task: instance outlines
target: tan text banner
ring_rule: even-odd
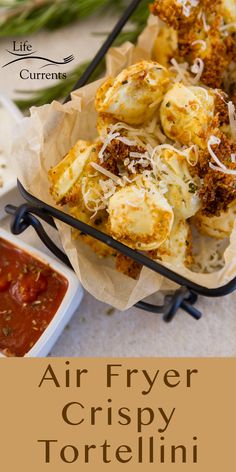
[[[27,472],[96,471],[148,471],[160,470],[164,472],[179,471],[233,471],[236,467],[235,442],[236,407],[236,359],[75,359],[2,359],[0,363],[1,387],[1,470],[8,472],[19,470]]]

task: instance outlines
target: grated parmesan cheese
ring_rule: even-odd
[[[210,26],[207,22],[206,20],[206,16],[204,12],[202,12],[200,17],[202,20],[204,29],[207,33],[210,29]]]
[[[177,4],[182,6],[182,10],[184,15],[187,17],[188,17],[192,14],[191,13],[192,8],[197,7],[199,4],[199,0],[176,0],[176,2]]]
[[[220,31],[227,31],[227,30],[232,28],[236,28],[236,22],[231,23],[227,24],[221,26],[220,29]]]
[[[236,114],[235,107],[232,101],[229,101],[228,103],[228,107],[229,117],[231,132],[233,140],[234,139],[236,139]]]
[[[185,151],[186,153],[186,157],[188,164],[192,166],[193,167],[197,165],[199,158],[199,149],[197,145],[193,145]],[[192,150],[193,150],[195,157],[195,158],[193,161],[190,156]]]
[[[204,63],[202,59],[200,58],[196,58],[193,64],[190,69],[192,73],[196,74],[196,76],[194,78],[193,83],[195,84],[199,82],[203,72],[204,68]]]
[[[169,70],[174,69],[177,73],[176,81],[179,82],[179,81],[186,82],[186,74],[188,66],[188,64],[186,63],[179,64],[174,57],[170,61],[173,67],[169,68],[171,69]]]
[[[203,51],[205,51],[207,47],[206,41],[202,40],[196,40],[191,43],[192,46],[197,45],[199,44],[201,47]]]
[[[129,140],[128,138],[119,136],[120,137],[118,137],[115,139],[129,146],[133,146],[137,144],[135,143],[137,142]]]
[[[224,98],[223,96],[218,89],[215,89],[213,90],[216,95],[220,97],[223,102],[227,105],[228,105],[228,103]]]
[[[209,163],[209,167],[213,170],[224,173],[224,174],[231,175],[236,175],[236,170],[230,169],[228,168],[224,169],[221,167],[215,165],[211,163]]]
[[[86,190],[86,185],[87,179],[85,176],[82,180],[81,190],[85,207],[91,212],[93,212],[91,217],[89,218],[91,219],[96,215],[98,211],[106,208],[106,207],[105,203],[101,201],[101,196],[98,191],[95,192],[93,188],[93,193],[97,193],[98,194],[98,198],[96,199],[94,198],[90,195],[91,189]],[[94,205],[90,205],[89,202],[94,203]]]
[[[118,186],[120,183],[120,178],[106,169],[105,169],[98,164],[94,162],[91,162],[91,166],[97,170],[99,172],[103,174],[114,181]]]
[[[209,153],[216,163],[222,170],[226,170],[226,166],[220,161],[214,152],[211,147],[213,145],[219,145],[221,142],[221,140],[217,137],[213,135],[211,135],[207,143],[207,146]]]
[[[104,175],[107,179],[99,179],[99,191],[91,185],[87,188],[86,180],[83,180],[82,187],[82,193],[86,208],[92,213],[91,219],[94,218],[99,210],[107,209],[109,200],[115,193],[118,187],[123,187],[140,180],[140,173],[149,181],[158,186],[158,191],[163,194],[167,193],[170,185],[174,183],[181,187],[183,184],[182,178],[165,165],[160,152],[164,149],[168,149],[185,157],[187,162],[191,165],[196,165],[198,158],[198,149],[195,144],[190,147],[185,149],[177,149],[170,144],[163,142],[166,138],[162,133],[158,124],[158,118],[156,115],[148,124],[142,128],[134,128],[121,122],[112,125],[109,132],[104,141],[100,154],[100,160],[103,160],[103,154],[106,148],[113,139],[122,142],[128,146],[133,146],[139,144],[143,147],[143,152],[135,152],[130,150],[128,156],[123,162],[124,166],[120,170],[119,177],[95,162],[89,163],[96,172],[93,177],[97,177],[99,173]],[[141,173],[138,166],[143,168]],[[122,129],[124,131],[125,136],[122,135]],[[150,166],[150,169],[146,169]]]
[[[219,145],[221,141],[220,139],[213,135],[212,135],[208,141],[207,146],[209,152],[212,158],[213,158],[217,165],[214,164],[210,162],[209,165],[209,167],[213,170],[229,175],[236,175],[236,170],[227,168],[219,159],[214,152],[211,147],[213,145]]]
[[[100,151],[99,152],[98,156],[101,161],[103,161],[103,157],[104,151],[105,151],[107,147],[113,139],[117,138],[120,134],[117,132],[113,134],[112,132],[108,134],[107,135],[105,139],[104,143]]]

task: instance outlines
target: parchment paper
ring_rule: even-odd
[[[38,108],[32,107],[30,118],[26,118],[17,126],[12,152],[14,163],[20,181],[29,192],[45,202],[55,206],[50,194],[47,173],[50,167],[55,166],[65,155],[78,139],[93,139],[97,136],[96,127],[96,121],[97,117],[94,106],[94,100],[97,89],[105,79],[101,79],[73,93],[71,101],[64,105],[55,101],[50,104]],[[121,310],[125,310],[140,300],[160,290],[176,289],[176,285],[148,269],[143,268],[138,280],[134,280],[116,271],[110,258],[101,259],[86,245],[80,241],[72,240],[71,228],[57,221],[57,224],[64,249],[70,260],[76,273],[85,289],[98,299],[112,305]],[[116,75],[125,67],[142,59],[150,59],[152,50],[159,28],[158,20],[151,16],[146,28],[140,36],[137,47],[128,42],[117,48],[112,48],[107,55],[107,75]],[[179,268],[166,264],[171,269],[176,270],[189,279],[207,287],[218,287],[232,279],[236,274],[236,225],[231,236],[229,247],[225,251],[225,265],[223,269],[212,274],[203,274],[195,273],[185,268]]]

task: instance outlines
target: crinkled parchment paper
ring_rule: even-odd
[[[94,99],[97,90],[103,79],[82,88],[72,94],[72,100],[64,105],[54,101],[48,105],[31,109],[31,117],[24,119],[17,129],[13,147],[13,157],[20,181],[29,192],[49,204],[56,206],[49,193],[49,185],[47,175],[49,168],[56,165],[65,155],[78,139],[92,139],[96,137],[96,113],[94,107]],[[117,272],[114,267],[114,263],[111,258],[101,259],[84,243],[72,239],[70,226],[57,222],[63,247],[71,262],[75,271],[84,287],[98,299],[110,304],[121,310],[125,310],[140,300],[160,290],[177,288],[174,284],[148,269],[143,268],[138,280],[134,280]],[[158,31],[158,20],[151,16],[147,27],[140,36],[137,47],[127,42],[118,48],[112,48],[107,55],[107,75],[116,75],[124,68],[137,61],[150,58],[155,39]],[[236,275],[236,227],[232,234],[230,244],[224,255],[226,263],[223,269],[213,274],[196,274],[185,268],[178,269],[179,273],[196,282],[208,287],[222,286]],[[175,266],[168,266],[175,271]]]

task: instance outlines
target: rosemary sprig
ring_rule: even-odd
[[[67,74],[67,79],[58,81],[55,85],[45,88],[41,88],[37,90],[32,94],[32,92],[27,92],[31,95],[29,98],[19,99],[16,100],[16,104],[23,110],[27,110],[32,106],[40,106],[53,100],[59,100],[64,98],[68,95],[75,84],[88,66],[89,61],[87,61],[74,68],[71,72]],[[114,43],[114,46],[118,46],[124,42],[129,41],[135,43],[138,37],[145,25],[149,14],[148,9],[149,0],[143,0],[133,16],[131,20],[135,27],[130,31],[122,32],[118,37]],[[90,82],[99,78],[105,70],[105,60],[103,60],[90,78]],[[26,94],[26,92],[17,91],[17,92]]]
[[[78,19],[84,19],[94,13],[100,13],[106,9],[120,9],[124,4],[124,0],[118,0],[114,1],[108,0],[39,0],[13,0],[10,2],[6,2],[4,10],[0,14],[0,37],[17,36],[25,35],[35,33],[43,28],[54,29],[65,26]],[[0,6],[4,6],[4,2],[0,2]]]

